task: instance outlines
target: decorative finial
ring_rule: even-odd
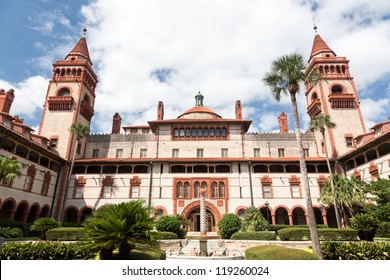
[[[315,23],[314,16],[313,18],[312,21],[313,19],[313,24],[314,24],[313,28],[316,34],[317,34],[317,27]]]
[[[84,26],[83,33],[83,37],[85,37],[87,30],[86,26]]]
[[[195,96],[196,102],[196,106],[203,106],[203,98],[204,98],[200,91],[201,90],[199,90],[197,95]]]

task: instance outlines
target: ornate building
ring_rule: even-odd
[[[243,109],[238,99],[235,104],[235,117],[226,119],[204,105],[202,93],[195,95],[195,105],[174,119],[164,119],[164,102],[158,101],[155,120],[150,120],[147,125],[133,126],[122,126],[122,120],[118,112],[113,117],[111,134],[91,135],[79,142],[69,130],[71,125],[78,122],[90,126],[94,112],[95,90],[98,80],[93,70],[86,40],[83,36],[67,56],[53,64],[53,75],[48,87],[38,136],[18,118],[9,115],[14,95],[12,90],[0,92],[0,141],[1,155],[13,157],[23,164],[23,175],[8,185],[0,184],[0,218],[32,222],[38,216],[51,216],[68,222],[79,223],[95,209],[105,204],[141,199],[155,208],[155,215],[183,214],[191,221],[190,230],[199,232],[199,190],[206,186],[207,231],[216,231],[218,220],[226,213],[235,213],[241,216],[247,207],[253,205],[273,224],[305,224],[307,220],[306,204],[302,188],[295,134],[289,132],[286,113],[281,113],[278,119],[280,133],[247,133],[252,121],[243,119]],[[353,79],[349,70],[349,61],[344,57],[337,56],[317,33],[314,39],[307,72],[315,68],[322,77],[315,86],[306,88],[307,113],[312,117],[322,112],[331,116],[337,127],[325,130],[330,159],[337,172],[355,176],[363,180],[372,180],[390,175],[390,120],[378,124],[366,132]],[[329,175],[326,163],[321,134],[306,132],[302,136],[311,192],[317,222],[335,226],[334,209],[319,204],[318,199],[321,187]],[[76,156],[71,178],[68,183],[69,167],[75,148]]]

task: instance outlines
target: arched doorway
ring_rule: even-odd
[[[302,225],[307,224],[306,222],[306,218],[305,213],[303,209],[299,207],[297,207],[293,209],[292,214],[293,221],[293,225]]]
[[[282,207],[279,207],[275,212],[275,216],[276,224],[282,224],[289,225],[289,220],[288,213],[286,209]]]
[[[15,206],[15,202],[12,200],[7,200],[2,206],[0,212],[0,219],[3,220],[9,220],[13,218],[13,214],[15,210],[14,211]]]
[[[189,230],[189,231],[193,231],[197,232],[200,231],[200,207],[196,207],[190,212],[186,218],[190,221]],[[215,230],[216,225],[215,218],[211,211],[208,209],[206,209],[206,232],[210,232]]]

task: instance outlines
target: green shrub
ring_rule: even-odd
[[[158,232],[158,234],[157,238],[161,240],[178,239],[178,238],[177,234],[176,234],[172,232]]]
[[[346,240],[351,241],[357,239],[357,231],[353,229],[347,228],[343,229],[327,228],[321,228],[323,229],[318,229],[318,233],[320,240]],[[278,235],[281,240],[286,241],[298,241],[309,240],[311,239],[310,234],[310,230],[307,228],[286,228],[278,230]]]
[[[224,214],[221,219],[218,223],[219,232],[222,238],[225,239],[230,239],[231,236],[235,233],[239,231],[241,227],[241,222],[240,218],[236,215],[232,213],[227,213],[229,214]]]
[[[321,251],[324,259],[329,260],[390,260],[390,243],[380,242],[348,242],[348,243],[332,241],[321,242]]]
[[[179,219],[175,216],[162,216],[155,222],[155,226],[158,231],[163,232],[171,232],[176,234],[177,236],[180,230],[180,223]]]
[[[90,255],[88,251],[82,248],[80,244],[74,243],[49,242],[23,243],[16,243],[12,242],[4,244],[3,245],[0,252],[0,256],[1,260],[67,260],[84,259],[88,259]]]
[[[276,240],[276,235],[274,232],[268,231],[261,231],[257,232],[253,231],[249,231],[245,232],[237,232],[233,234],[230,238],[232,240]]]
[[[376,236],[379,237],[390,238],[390,222],[381,222],[378,227],[376,232]]]
[[[269,225],[269,231],[275,231],[276,234],[278,234],[278,230],[280,229],[287,228],[304,228],[308,229],[309,227],[309,225],[292,225],[277,224],[273,224]],[[317,228],[320,229],[325,228],[329,228],[328,225],[322,224],[317,224]]]
[[[180,228],[178,234],[177,234],[179,239],[185,239],[187,234],[187,230],[183,228]]]
[[[36,236],[33,231],[32,233],[30,229],[31,224],[29,223],[20,222],[11,220],[0,220],[0,227],[8,227],[12,228],[16,227],[22,229],[23,233],[23,236],[29,237],[30,236]]]
[[[71,241],[77,241],[86,240],[88,236],[87,235],[83,227],[58,227],[60,228],[56,228],[48,230],[45,235],[47,240],[52,240]]]
[[[271,245],[265,245],[263,246],[257,246],[249,248],[245,251],[245,259],[250,260],[318,260],[318,257],[313,253],[298,249],[286,248],[286,247]]]
[[[246,209],[244,219],[242,223],[241,230],[244,231],[264,231],[268,230],[269,226],[269,225],[268,221],[267,221],[256,207],[251,206]]]
[[[360,213],[350,219],[351,224],[352,225],[350,226],[358,231],[358,235],[361,240],[373,241],[374,238],[378,227],[380,222],[379,221],[374,215],[365,213]]]
[[[10,228],[12,227],[0,227],[0,237],[9,238],[13,238],[22,237],[23,235],[23,230],[17,227]]]
[[[166,253],[162,250],[155,248],[142,244],[138,244],[129,254],[126,258],[122,258],[122,260],[165,260],[166,258]],[[118,260],[120,259],[118,250],[114,250],[111,260]],[[100,258],[98,254],[95,259],[99,260]]]
[[[34,221],[34,223],[30,226],[31,231],[39,232],[41,234],[40,238],[44,240],[46,238],[45,235],[46,231],[50,229],[56,228],[60,226],[62,224],[53,218],[47,217],[43,217],[45,218],[40,218]]]

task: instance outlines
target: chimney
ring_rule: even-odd
[[[283,112],[279,115],[278,120],[280,131],[280,133],[288,133],[288,129],[287,118],[286,114]]]
[[[162,101],[159,101],[158,105],[157,116],[157,120],[163,120],[164,116],[164,106]]]
[[[14,98],[14,91],[13,89],[9,89],[6,93],[4,89],[0,89],[0,111],[5,113],[9,114]]]
[[[121,118],[119,114],[120,113],[115,113],[114,117],[113,115],[112,133],[113,134],[120,134],[121,124],[122,119]]]
[[[241,102],[242,101],[238,100],[237,99],[235,107],[235,111],[236,119],[242,119],[242,111]]]

